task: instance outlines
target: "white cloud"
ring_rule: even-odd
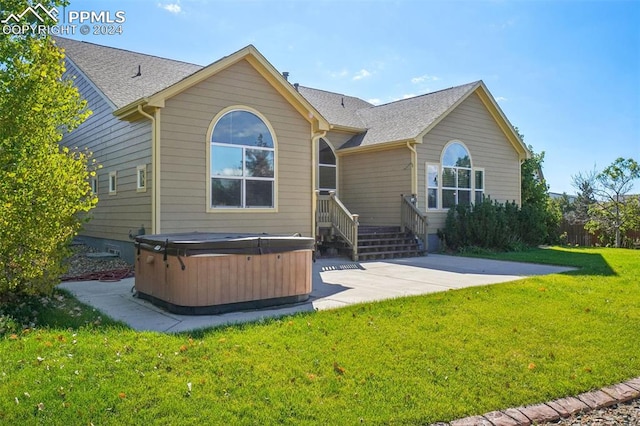
[[[166,4],[158,3],[157,6],[171,13],[175,14],[179,14],[182,10],[180,5],[179,2],[175,2],[177,3],[168,3]]]
[[[362,69],[354,75],[353,79],[354,81],[363,79],[371,76],[372,74],[368,71],[366,69]]]
[[[509,100],[505,97],[500,96],[495,98],[497,102],[507,101]]]
[[[438,81],[441,79],[439,77],[426,74],[421,76],[412,78],[410,83],[416,84],[426,82],[433,82]]]
[[[345,69],[341,69],[343,70],[331,72],[329,73],[330,77],[335,78],[343,78],[347,76],[348,75],[348,71]]]
[[[383,102],[378,98],[371,98],[373,99],[368,99],[367,102],[374,105],[379,105]]]

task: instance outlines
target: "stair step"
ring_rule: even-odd
[[[375,244],[359,244],[363,241],[358,242],[358,247],[367,248],[374,248],[397,247],[413,247],[417,246],[416,241],[391,241],[393,242],[385,241],[376,241]]]
[[[405,236],[385,237],[381,238],[377,237],[367,237],[363,238],[360,236],[358,236],[358,240],[361,241],[365,241],[369,242],[374,241],[412,241],[416,239],[412,236],[408,236],[404,235]]]
[[[399,258],[423,256],[426,252],[420,249],[414,236],[403,231],[397,226],[360,226],[358,230],[358,256],[359,260],[393,259]],[[337,250],[342,250],[345,255],[349,255],[349,249],[339,248]]]
[[[418,250],[413,251],[389,251],[366,253],[358,253],[359,260],[367,260],[386,259],[399,258],[410,257],[414,257],[421,256],[423,253]]]
[[[396,233],[401,232],[401,230],[399,226],[359,226],[358,231],[359,229],[359,233]]]
[[[363,240],[378,239],[412,239],[413,237],[409,235],[402,233],[404,234],[358,234],[358,238]]]

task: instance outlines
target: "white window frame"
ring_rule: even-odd
[[[277,137],[273,127],[269,121],[265,116],[255,109],[244,105],[235,105],[223,109],[217,114],[211,122],[207,134],[207,158],[206,207],[206,213],[272,213],[278,211],[278,146]],[[262,148],[273,152],[274,164],[274,176],[266,178],[252,177],[248,180],[260,181],[258,180],[271,181],[273,185],[273,202],[271,207],[245,207],[246,197],[243,192],[242,203],[242,207],[233,206],[229,207],[212,205],[212,179],[217,177],[211,173],[212,151],[212,146],[232,146],[238,148],[242,148],[244,158],[246,148],[253,149],[262,149],[259,147],[240,145],[229,145],[212,141],[212,136],[215,128],[220,119],[227,114],[234,111],[243,111],[251,113],[255,115],[265,124],[271,135],[273,143],[273,148]],[[243,189],[247,179],[245,176],[240,177],[228,176],[224,176],[223,179],[233,179],[237,178],[243,180]]]
[[[93,195],[98,195],[98,177],[96,176],[94,176],[90,178],[90,183],[91,191]]]
[[[440,184],[441,169],[440,164],[436,163],[426,163],[425,168],[426,190],[426,198],[425,196],[427,210],[438,210],[440,207],[440,201],[441,197]],[[429,175],[429,167],[436,167],[436,186],[430,186]],[[435,190],[436,198],[436,203],[435,207],[429,207],[429,190]]]
[[[473,178],[472,182],[473,192],[473,196],[472,201],[473,199],[474,204],[477,204],[476,199],[479,192],[482,196],[480,200],[483,200],[485,191],[486,183],[486,174],[484,168],[473,168]],[[482,173],[482,187],[478,189],[477,185],[476,174],[478,172]]]
[[[318,162],[317,171],[317,189],[321,192],[327,192],[335,191],[336,194],[338,194],[338,157],[333,146],[327,138],[321,138],[318,140],[317,149]],[[328,188],[320,187],[320,172],[321,168],[331,168],[335,169],[335,176],[336,188]],[[333,154],[336,162],[336,164],[332,164],[320,163],[320,144],[323,139],[329,147]]]
[[[442,163],[443,157],[445,152],[452,143],[457,143],[463,146],[469,155],[471,167],[456,167],[456,169],[470,170],[470,187],[468,190],[470,193],[470,202],[475,205],[476,195],[479,191],[483,197],[486,191],[486,172],[484,167],[473,167],[473,160],[471,154],[471,150],[461,141],[456,139],[448,142],[442,149],[440,157],[440,163],[425,162],[425,200],[427,210],[441,210],[448,211],[450,207],[443,207],[443,190],[447,189],[452,190],[456,190],[456,195],[459,190],[467,191],[467,188],[451,187],[443,187],[442,182],[442,177],[445,167]],[[429,166],[437,168],[436,186],[430,186],[429,177]],[[436,195],[436,207],[429,207],[429,189],[435,189]],[[476,172],[482,172],[482,188],[476,188]],[[456,196],[455,206],[458,204],[458,197]],[[451,168],[449,165],[447,168]]]
[[[136,168],[136,191],[139,192],[146,192],[147,188],[147,175],[146,164],[142,164],[144,165],[138,165]]]
[[[109,173],[109,179],[108,183],[109,191],[109,195],[116,195],[117,193],[117,171],[113,171]]]

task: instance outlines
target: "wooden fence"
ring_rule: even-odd
[[[600,233],[591,234],[589,231],[585,230],[583,224],[572,224],[566,221],[563,221],[560,226],[560,235],[566,234],[566,244],[585,246],[591,246],[606,245],[600,239]],[[629,248],[640,248],[640,230],[636,229],[627,232],[622,238],[622,246]]]

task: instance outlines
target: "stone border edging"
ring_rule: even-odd
[[[472,416],[453,421],[449,423],[441,422],[433,424],[432,426],[529,426],[541,423],[552,422],[568,417],[581,412],[587,412],[640,398],[640,376],[622,383],[602,388],[603,389],[583,393],[575,397],[561,398],[550,402],[490,412],[483,415]]]

